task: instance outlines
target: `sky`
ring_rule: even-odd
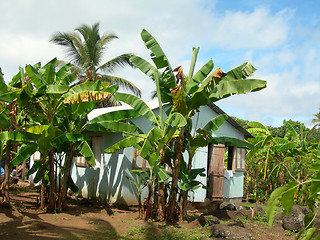
[[[0,66],[8,83],[17,72],[19,67],[39,62],[43,65],[55,57],[65,60],[69,60],[63,48],[50,42],[52,35],[58,32],[71,32],[82,24],[91,25],[99,21],[101,33],[107,32],[116,34],[119,38],[109,44],[104,57],[105,61],[124,53],[133,53],[151,61],[148,51],[140,37],[141,30],[146,29],[155,37],[164,51],[173,67],[182,66],[186,74],[189,69],[192,47],[199,46],[200,50],[197,62],[198,69],[212,58],[215,68],[219,67],[226,72],[249,60],[257,70],[252,78],[267,80],[267,88],[257,92],[234,96],[216,102],[227,114],[251,121],[258,121],[268,126],[280,127],[285,119],[303,122],[307,127],[311,127],[311,121],[319,110],[320,100],[320,2],[316,0],[265,0],[261,1],[237,0],[163,0],[159,1],[143,0],[89,0],[12,0],[8,1],[0,0]],[[148,101],[154,86],[153,82],[137,69],[126,67],[112,74],[131,81],[143,91],[143,100]]]

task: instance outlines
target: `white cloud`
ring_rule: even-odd
[[[23,67],[27,64],[34,64],[37,62],[42,62],[43,64],[55,57],[60,57],[60,58],[64,55],[62,49],[56,46],[49,42],[47,38],[40,37],[32,34],[24,35],[15,34],[15,35],[8,33],[0,34],[0,50],[1,54],[0,57],[1,67],[8,66],[8,69],[3,67],[3,71],[5,74],[5,79],[9,81],[14,74],[18,71],[19,66]]]
[[[213,15],[212,18],[212,28],[210,34],[210,41],[214,44],[225,49],[237,49],[241,48],[256,49],[268,49],[280,46],[282,44],[287,40],[289,28],[288,22],[292,16],[293,12],[288,10],[283,11],[275,14],[270,12],[268,8],[263,7],[255,9],[251,12],[235,11],[226,11],[223,15],[221,14],[217,16]]]

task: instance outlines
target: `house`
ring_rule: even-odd
[[[92,198],[107,202],[111,204],[120,204],[133,205],[137,204],[137,195],[134,187],[128,178],[136,179],[129,170],[136,168],[148,169],[148,163],[143,159],[136,155],[136,151],[132,147],[121,150],[116,153],[110,154],[105,153],[104,149],[108,148],[122,139],[121,133],[89,133],[91,136],[92,149],[95,155],[96,163],[94,167],[89,167],[83,157],[76,157],[71,170],[71,176],[75,183],[79,188],[79,195],[86,198]],[[190,194],[189,200],[195,202],[204,202],[206,198],[216,202],[225,199],[241,200],[243,195],[243,174],[246,166],[245,157],[245,150],[223,145],[211,145],[200,148],[195,155],[192,168],[206,168],[206,177],[198,177],[198,180],[212,191],[200,188]],[[247,131],[230,117],[214,134],[216,136],[227,136],[237,138],[241,140],[252,137]],[[210,104],[206,106],[202,106],[193,118],[193,127],[197,124],[197,128],[202,127],[210,120],[219,115],[224,113],[219,107],[214,104]],[[102,108],[93,110],[88,116],[89,120],[107,112],[131,108],[128,106],[117,106],[119,107]],[[131,119],[142,131],[147,132],[151,129],[151,123],[143,117]],[[158,115],[159,110],[156,104],[152,103],[148,106]],[[146,188],[143,196],[147,195]]]

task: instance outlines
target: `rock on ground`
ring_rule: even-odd
[[[283,227],[285,230],[296,231],[300,231],[304,229],[305,228],[304,219],[305,215],[309,213],[311,213],[311,211],[307,209],[297,205],[294,205],[290,214],[286,215],[283,220]]]
[[[226,225],[220,224],[218,225],[214,225],[212,229],[212,237],[221,238],[221,239],[240,240],[252,240],[253,238],[249,231],[245,228],[238,225]]]
[[[216,216],[210,215],[201,214],[199,218],[198,217],[198,222],[199,222],[201,226],[210,226],[214,224],[219,224],[220,222],[220,221]]]

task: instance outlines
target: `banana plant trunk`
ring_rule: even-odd
[[[153,204],[151,198],[152,200],[153,190],[153,184],[149,185],[151,184],[149,182],[148,188],[149,192],[148,190],[148,197],[144,200],[143,204],[144,214],[144,219],[147,220],[151,218],[152,216],[152,206]]]
[[[73,145],[74,144],[70,143],[68,145],[68,152],[65,164],[63,177],[62,179],[61,186],[59,194],[57,203],[57,207],[58,211],[62,211],[62,210],[64,206],[67,194],[67,188],[68,190],[67,183],[68,179],[70,175],[70,170],[73,158]]]
[[[250,175],[249,173],[249,169],[247,169],[246,176],[246,202],[249,202],[250,186],[250,182],[249,179]]]
[[[158,204],[158,217],[159,221],[163,222],[165,219],[165,200],[164,187],[164,183],[163,181],[159,183],[159,190],[158,199],[159,197]],[[165,165],[165,147],[161,150],[160,157],[160,165],[163,166]]]
[[[54,160],[53,152],[52,149],[49,153],[49,183],[50,181],[49,188],[49,203],[48,210],[55,210],[56,205],[56,201],[55,184],[56,186],[55,182]]]
[[[187,205],[188,199],[187,201],[188,195],[188,191],[182,191],[182,198],[181,207],[180,220],[186,220],[187,216]],[[191,172],[192,164],[192,160],[194,156],[195,152],[191,151],[193,152],[189,152],[189,156],[187,170],[190,175]]]
[[[40,194],[40,209],[45,209],[46,207],[46,191],[45,176],[46,168],[47,156],[44,155],[42,156],[43,158],[42,173]]]
[[[1,187],[3,199],[2,202],[3,205],[9,205],[10,203],[9,189],[10,179],[10,173],[11,169],[9,165],[11,158],[11,148],[12,144],[10,139],[7,143],[6,148],[5,165],[5,169],[4,180]]]
[[[166,221],[168,222],[172,222],[176,221],[176,204],[178,187],[178,183],[180,168],[182,154],[183,146],[183,141],[184,141],[183,137],[184,133],[184,129],[181,129],[180,131],[177,149],[177,154],[175,159],[174,164],[172,179],[172,184],[171,186],[169,198],[167,206],[166,217]]]

